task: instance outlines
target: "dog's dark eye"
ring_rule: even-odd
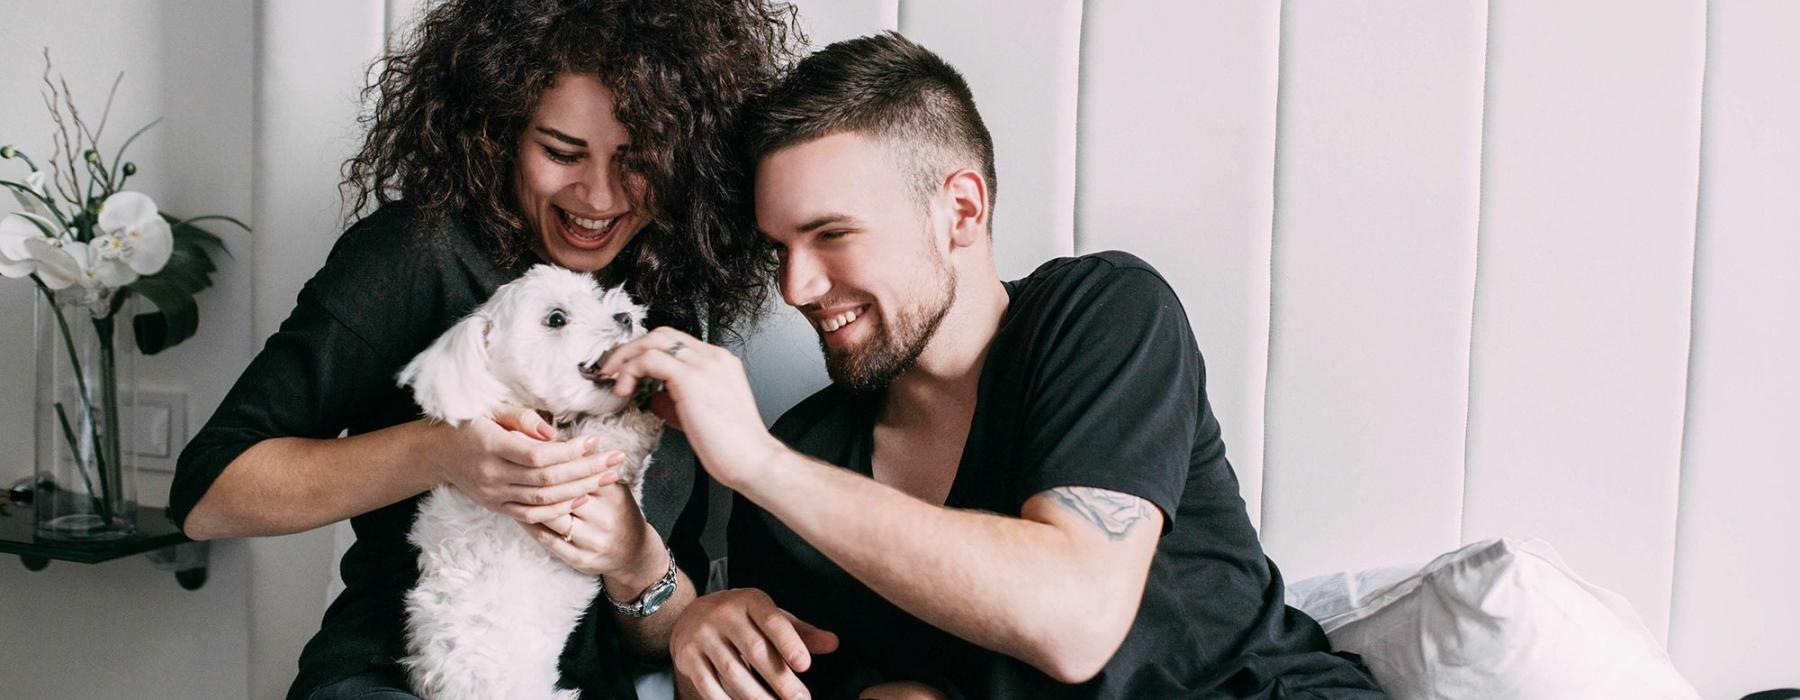
[[[544,321],[546,326],[554,329],[564,327],[567,323],[567,315],[562,309],[555,309],[548,314]]]
[[[613,318],[620,327],[622,329],[629,329],[632,325],[632,317],[629,313],[622,312],[614,314]]]

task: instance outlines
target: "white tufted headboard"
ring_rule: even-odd
[[[1467,542],[1498,536],[1547,538],[1583,576],[1627,596],[1707,698],[1800,683],[1800,471],[1788,445],[1800,408],[1800,110],[1800,3],[1772,0],[1251,1],[1121,0],[811,0],[798,3],[815,45],[895,27],[964,70],[997,143],[999,190],[995,234],[1002,276],[1018,277],[1048,257],[1119,247],[1154,262],[1183,297],[1208,363],[1208,386],[1252,515],[1286,577],[1425,560]],[[811,332],[783,308],[748,352],[769,418],[824,382]]]

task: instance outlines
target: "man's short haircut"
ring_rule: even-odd
[[[746,143],[752,163],[757,163],[774,151],[841,132],[860,132],[884,141],[909,171],[913,191],[921,206],[938,187],[943,176],[955,169],[977,165],[986,181],[990,225],[997,187],[992,140],[976,108],[972,93],[961,74],[937,55],[897,33],[889,32],[837,42],[801,60],[767,97],[757,103],[748,121]]]

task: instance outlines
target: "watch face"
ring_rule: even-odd
[[[641,614],[647,616],[653,613],[657,610],[673,596],[676,586],[674,581],[669,581],[667,585],[659,584],[647,592],[641,604]]]

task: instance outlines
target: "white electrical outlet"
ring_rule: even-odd
[[[132,450],[137,457],[139,470],[174,473],[177,456],[188,439],[187,426],[187,394],[180,390],[139,388],[132,406],[134,429],[137,437]]]

